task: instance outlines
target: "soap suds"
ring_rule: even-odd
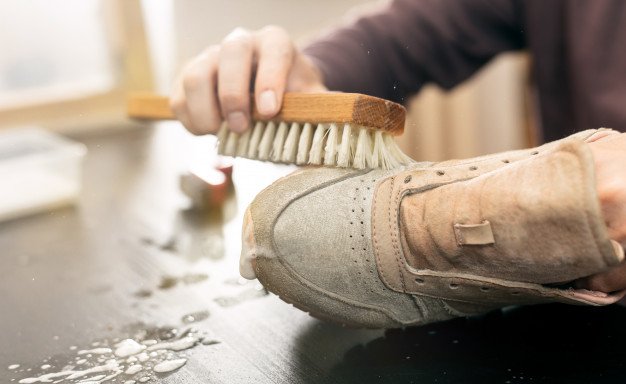
[[[113,351],[109,348],[94,348],[96,349],[82,350],[78,351],[78,355],[93,354],[107,354],[112,352]]]
[[[148,382],[156,378],[152,372],[161,373],[167,373],[176,371],[186,364],[187,359],[177,353],[201,345],[209,345],[217,342],[207,338],[204,334],[194,329],[158,328],[152,329],[143,329],[130,338],[120,340],[116,338],[111,340],[103,340],[91,343],[92,347],[97,346],[98,348],[86,349],[70,348],[76,355],[69,358],[66,363],[54,362],[61,368],[56,372],[46,372],[54,369],[46,358],[39,367],[39,374],[20,379],[16,377],[11,380],[23,384],[47,383],[60,384],[78,383],[83,384],[108,384],[120,380],[115,378],[121,374],[127,377],[118,383],[131,384]],[[9,370],[16,373],[33,370],[37,371],[37,367],[15,371],[21,364],[13,364],[8,366]]]
[[[200,311],[187,314],[182,317],[181,320],[184,324],[189,324],[197,322],[202,321],[208,318],[210,314],[209,313],[208,311],[204,310],[205,311]]]
[[[127,375],[134,375],[141,371],[143,369],[142,365],[138,364],[134,365],[132,365],[125,370],[127,371],[123,372]]]
[[[118,357],[126,357],[137,354],[144,350],[146,346],[138,343],[134,340],[130,339],[125,339],[116,345],[115,355]]]
[[[164,342],[153,345],[147,348],[148,351],[165,350],[181,351],[193,347],[197,342],[201,341],[197,338],[192,336],[187,336],[181,339],[169,342]]]
[[[187,363],[187,359],[176,359],[174,360],[167,360],[160,363],[159,363],[153,367],[153,371],[159,373],[164,373],[173,371],[178,369]]]

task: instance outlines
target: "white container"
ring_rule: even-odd
[[[77,201],[82,186],[81,169],[86,150],[84,145],[55,134],[37,128],[16,128],[0,132],[0,221],[14,218],[73,204]]]

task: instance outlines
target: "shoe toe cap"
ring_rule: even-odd
[[[371,206],[376,180],[386,175],[384,171],[351,171],[331,169],[315,169],[281,180],[263,192],[250,207],[245,218],[241,273],[246,277],[251,276],[253,271],[267,288],[285,300],[320,317],[331,319],[345,324],[378,327],[400,326],[417,321],[415,305],[410,296],[390,290],[380,280],[371,243],[370,226]]]

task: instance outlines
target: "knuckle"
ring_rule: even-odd
[[[219,55],[220,50],[220,46],[218,45],[211,45],[204,50],[203,53],[205,59],[211,59],[218,55]]]
[[[288,34],[286,30],[278,25],[271,24],[265,26],[258,31],[262,34],[265,34],[277,36],[287,36],[288,38]]]
[[[222,49],[247,49],[252,47],[252,43],[253,41],[251,33],[246,30],[242,28],[237,28],[226,36],[222,42]]]
[[[170,99],[169,104],[170,109],[177,115],[179,115],[184,111],[186,103],[186,101],[184,97],[174,97]]]
[[[184,89],[189,90],[194,90],[209,82],[209,78],[206,74],[196,70],[190,71],[185,74],[182,81]]]

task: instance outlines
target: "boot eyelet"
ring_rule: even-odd
[[[536,155],[540,152],[536,151],[534,151],[530,153],[532,154],[530,155]]]
[[[450,289],[457,289],[459,288],[459,284],[455,283],[450,283],[449,286]]]
[[[424,279],[420,278],[415,278],[415,282],[420,285],[423,285],[425,283]]]
[[[405,184],[410,182],[412,178],[411,174],[410,176],[409,174],[404,180],[404,182]]]
[[[439,170],[435,172],[437,173],[436,174],[440,176],[441,176],[445,175],[445,171]]]
[[[517,295],[515,296],[520,295],[520,292],[516,291],[515,291],[510,294],[512,295]]]
[[[506,159],[502,160],[502,162],[506,164],[510,163],[510,160]]]
[[[483,292],[487,292],[491,289],[488,287],[480,287],[480,290]]]
[[[470,169],[468,170],[472,171],[476,171],[478,168],[476,166],[472,166],[468,168]]]

